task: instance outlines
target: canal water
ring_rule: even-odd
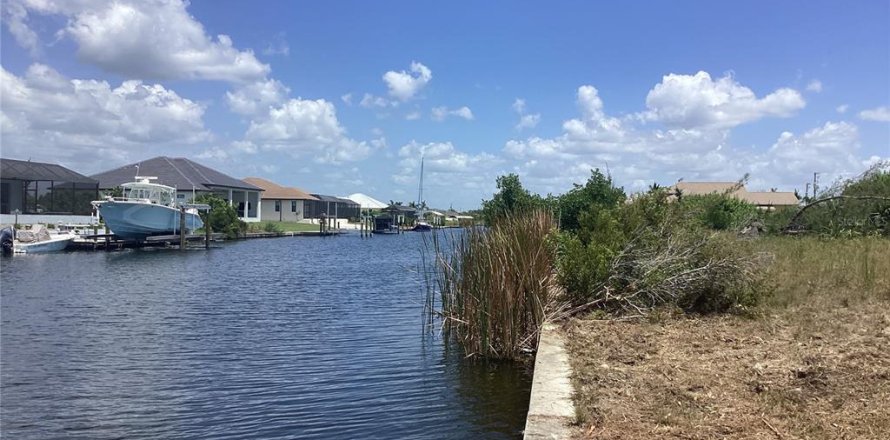
[[[14,439],[76,438],[518,438],[523,427],[530,389],[530,373],[516,364],[474,362],[424,324],[422,276],[419,272],[421,235],[414,233],[361,239],[355,234],[332,238],[280,238],[231,242],[209,251],[135,250],[14,256],[0,262],[0,437]]]

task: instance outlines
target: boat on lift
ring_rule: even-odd
[[[124,197],[106,197],[106,199],[92,202],[112,233],[124,240],[143,241],[152,236],[177,234],[180,230],[181,206],[175,203],[176,193],[175,188],[150,182],[157,177],[144,177],[136,176],[135,181],[121,185]],[[198,210],[189,206],[185,211],[185,228],[188,233],[204,226],[198,214]]]

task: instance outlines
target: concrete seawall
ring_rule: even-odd
[[[575,410],[572,398],[573,390],[570,377],[571,371],[562,336],[555,325],[545,324],[541,332],[535,363],[533,380],[524,436],[526,440],[551,439],[566,439],[571,437],[572,429],[571,427],[575,420]]]

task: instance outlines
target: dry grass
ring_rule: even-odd
[[[836,307],[870,299],[890,300],[890,240],[878,238],[822,239],[807,237],[794,238],[788,237],[769,237],[754,243],[757,248],[775,254],[775,259],[767,274],[772,289],[765,305],[766,310],[780,308],[806,306],[817,307]]]
[[[667,311],[636,321],[581,319],[567,325],[580,425],[578,437],[622,439],[655,438],[882,439],[890,428],[890,241],[877,239],[822,241],[811,239],[770,238],[752,244],[777,256],[768,274],[773,289],[757,317],[717,316],[692,318]]]

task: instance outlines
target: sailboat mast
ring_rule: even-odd
[[[419,183],[418,204],[418,208],[422,202],[423,198],[422,196],[423,186],[424,161],[424,159],[422,155],[421,162],[420,178]]]
[[[419,188],[417,206],[418,220],[423,221],[424,219],[424,212],[422,207],[423,199],[422,193],[423,189],[423,182],[424,162],[424,158],[422,154],[421,159],[421,164],[419,184]]]

